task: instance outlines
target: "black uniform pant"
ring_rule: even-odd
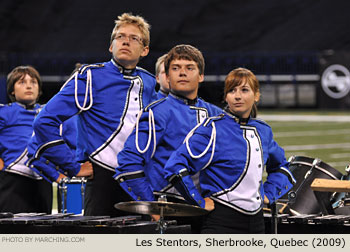
[[[264,219],[263,214],[263,209],[254,215],[247,215],[237,211],[234,209],[219,203],[215,202],[215,209],[207,215],[203,217],[203,222],[202,226],[201,233],[206,234],[248,234],[246,233],[254,234],[265,233]]]
[[[0,174],[0,212],[23,213],[31,212],[40,213],[44,213],[51,214],[52,208],[52,203],[53,195],[52,184],[47,181],[43,179],[39,180],[31,179],[31,178],[16,174],[2,171]]]
[[[107,216],[116,217],[120,216],[133,215],[133,213],[126,212],[118,210],[114,207],[115,204],[121,202],[132,201],[132,198],[120,187],[118,183],[113,177],[115,173],[104,168],[94,163],[93,164],[93,178],[87,180],[85,189],[84,208],[84,215],[89,216]]]

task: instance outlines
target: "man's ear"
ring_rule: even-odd
[[[204,74],[200,74],[199,77],[199,83],[203,82],[204,80]]]
[[[110,53],[113,53],[113,41],[110,45],[109,50]]]
[[[144,46],[142,53],[141,52],[141,57],[144,57],[148,55],[149,51],[149,46]]]

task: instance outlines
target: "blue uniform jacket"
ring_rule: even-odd
[[[0,105],[0,157],[4,162],[4,171],[11,172],[35,179],[42,179],[37,174],[25,165],[27,158],[27,144],[33,133],[33,127],[32,125],[35,117],[41,108],[41,105],[35,104],[32,108],[28,109],[21,103],[16,102],[5,105]]]
[[[77,116],[73,116],[64,122],[60,127],[60,134],[65,143],[67,144],[70,149],[72,153],[70,154],[75,157],[76,157],[76,153],[77,133]],[[38,146],[37,138],[36,137],[34,133],[33,135],[28,142],[28,144],[27,148],[29,153],[34,153]],[[32,165],[31,169],[44,178],[48,181],[51,182],[50,176],[46,175],[45,169],[38,169]],[[57,166],[56,170],[67,175],[66,171]],[[46,163],[50,166],[50,164],[47,159]]]
[[[163,92],[164,91],[159,90],[157,93],[157,99],[160,99],[165,98],[169,95]]]
[[[256,119],[251,119],[244,125],[237,122],[237,118],[229,114],[225,113],[215,118],[210,118],[196,129],[193,134],[188,136],[188,141],[172,154],[165,167],[165,178],[171,181],[181,193],[190,203],[205,207],[204,197],[209,197],[214,200],[246,214],[256,214],[263,206],[264,194],[271,203],[285,194],[292,186],[295,181],[288,168],[289,164],[285,158],[284,151],[273,139],[272,129],[264,122]],[[200,171],[200,179],[201,194],[196,188],[189,175],[195,174]],[[267,180],[263,183],[263,175],[264,167],[268,175]]]
[[[116,173],[115,178],[120,184],[122,188],[136,200],[146,200],[150,201],[154,200],[153,191],[168,191],[169,182],[164,179],[164,166],[173,151],[177,149],[182,143],[188,132],[196,125],[208,117],[222,113],[221,109],[200,99],[193,105],[189,105],[187,100],[176,96],[170,93],[167,98],[162,99],[148,106],[143,113],[139,121],[139,125],[135,129],[126,142],[124,148],[118,155],[118,159],[120,166],[116,168]],[[152,122],[154,117],[154,125]],[[149,141],[148,148],[146,148]]]
[[[77,146],[78,161],[84,162],[89,159],[101,166],[112,171],[118,166],[117,154],[123,147],[124,143],[131,132],[134,126],[138,112],[151,102],[156,100],[155,86],[156,82],[154,76],[145,70],[137,67],[133,72],[125,74],[123,69],[113,59],[108,62],[83,66],[65,83],[63,87],[46,105],[36,118],[34,122],[34,129],[38,145],[32,153],[28,153],[32,165],[43,171],[50,180],[56,180],[59,174],[55,167],[66,171],[66,175],[73,177],[79,172],[80,167],[70,149],[61,137],[59,129],[62,123],[73,116],[78,114],[77,125],[78,129]]]

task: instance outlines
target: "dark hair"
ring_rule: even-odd
[[[235,87],[239,86],[244,83],[248,83],[251,88],[255,94],[261,92],[259,91],[260,85],[259,87],[259,82],[256,77],[250,70],[243,68],[238,68],[233,70],[226,76],[225,80],[224,95],[224,99],[226,99],[227,94],[232,91]],[[255,103],[254,103],[250,116],[254,118],[257,116],[257,107]]]
[[[34,67],[30,66],[19,66],[15,68],[7,75],[7,93],[9,97],[12,102],[16,101],[16,97],[12,94],[14,90],[14,86],[17,81],[25,77],[26,73],[27,74],[31,77],[36,79],[38,81],[39,89],[39,93],[37,99],[38,100],[42,93],[42,85],[41,78],[39,73]]]
[[[174,47],[168,52],[166,57],[164,61],[165,71],[168,75],[171,61],[178,59],[192,60],[196,62],[199,70],[200,75],[204,74],[205,63],[204,58],[201,52],[196,48],[190,45],[186,45],[182,44],[183,45],[178,45]]]

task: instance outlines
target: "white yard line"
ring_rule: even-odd
[[[335,143],[331,144],[325,144],[307,145],[295,145],[283,146],[283,149],[286,151],[295,151],[306,150],[325,149],[350,149],[350,143]]]
[[[346,153],[335,153],[330,155],[330,158],[334,159],[345,158],[349,159],[350,162],[350,153],[348,152]]]
[[[350,134],[350,129],[330,129],[332,130],[328,130],[308,131],[301,131],[283,132],[276,132],[274,135],[274,137],[288,137],[307,136],[316,136],[333,135],[346,134]],[[350,128],[350,125],[349,126]]]
[[[265,121],[292,121],[321,122],[350,122],[350,116],[342,115],[267,115],[262,114],[258,115],[258,117]]]

